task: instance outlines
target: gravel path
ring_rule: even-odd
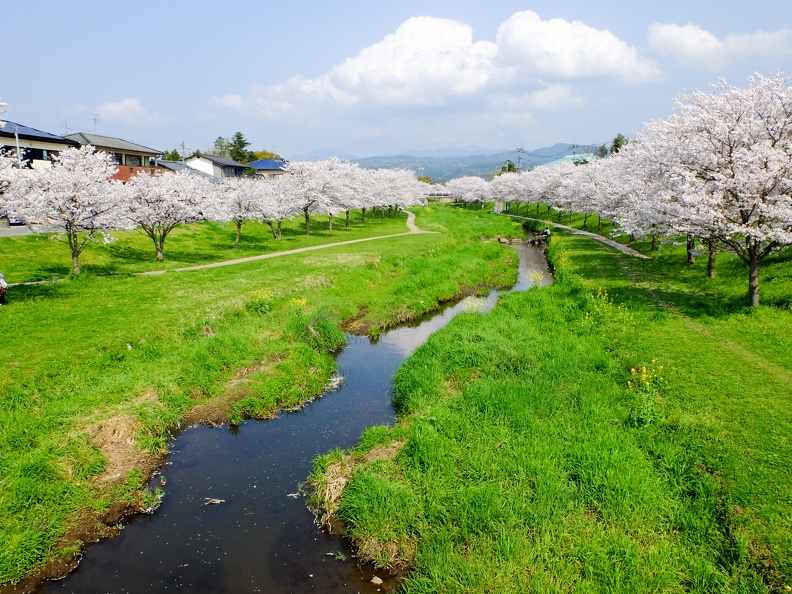
[[[540,219],[516,215],[503,214],[508,217],[536,221],[544,223],[550,226],[564,229],[578,235],[582,235],[593,238],[605,244],[615,248],[624,253],[632,256],[644,259],[649,259],[649,257],[629,247],[619,243],[613,240],[591,232],[577,229],[557,223],[552,222]]]
[[[277,257],[340,246],[364,242],[409,235],[430,233],[432,232],[422,230],[415,225],[415,214],[406,210],[408,232],[339,242],[314,246],[236,259],[202,265],[165,270],[152,271],[136,273],[140,275],[157,275],[175,271],[179,272],[184,271],[197,270],[213,268]]]

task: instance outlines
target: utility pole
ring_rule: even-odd
[[[182,151],[181,150],[182,159],[182,163],[185,163],[185,160],[186,150],[184,142],[182,141],[181,145]]]
[[[573,144],[569,147],[572,152],[573,156],[573,163],[577,163],[577,156],[576,158],[577,149],[580,148],[578,144]]]
[[[18,127],[17,125],[15,128],[15,135],[17,154],[17,161],[18,165],[20,168],[22,167],[21,150],[19,142]]]
[[[65,119],[63,123],[64,129],[64,136],[68,135],[69,131],[68,125],[66,120]]]
[[[517,150],[517,156],[518,154],[517,161],[517,170],[519,171],[522,167],[522,161],[525,151],[522,147],[518,147]]]
[[[95,135],[97,132],[97,124],[100,118],[100,114],[96,113],[92,114],[88,114],[91,115],[94,122]]]

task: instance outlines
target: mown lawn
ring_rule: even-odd
[[[81,548],[71,529],[97,520],[119,501],[144,509],[155,497],[140,491],[147,477],[134,465],[149,454],[160,455],[167,449],[169,432],[196,410],[211,410],[234,421],[249,416],[265,417],[321,393],[334,369],[332,354],[345,340],[342,328],[353,327],[373,334],[402,320],[415,318],[462,293],[514,282],[516,274],[513,252],[483,238],[520,232],[510,221],[442,208],[421,210],[418,223],[438,233],[400,237],[212,269],[133,277],[126,273],[154,267],[134,247],[141,238],[120,240],[114,252],[95,253],[100,264],[92,265],[87,256],[82,277],[67,276],[55,283],[11,287],[8,305],[0,309],[0,321],[5,329],[0,359],[0,584],[21,579],[52,559],[75,554]],[[53,262],[64,258],[63,246],[33,237],[0,239],[5,271],[12,282],[60,270]],[[191,247],[177,261],[166,245],[166,265],[216,261],[251,253],[223,248],[234,236],[205,227],[179,230]],[[374,229],[387,234],[405,232],[405,215],[370,223],[362,230],[264,242],[269,249],[302,247],[323,238],[324,243],[362,236]],[[118,276],[101,276],[99,272],[125,273]]]
[[[318,494],[327,476],[385,443],[404,443],[395,456],[376,456],[356,468],[336,510],[361,553],[384,566],[408,569],[401,589],[412,592],[784,592],[792,583],[792,389],[792,320],[789,251],[764,263],[762,278],[764,305],[755,311],[743,307],[748,275],[728,254],[719,257],[717,278],[705,279],[706,261],[687,267],[683,247],[668,245],[652,260],[637,260],[589,239],[558,232],[549,251],[557,273],[554,286],[506,296],[490,314],[461,314],[410,357],[397,373],[393,396],[402,420],[392,429],[378,427],[364,434],[357,452],[333,452],[317,460],[314,478]]]
[[[345,216],[334,217],[331,232],[327,216],[318,215],[311,218],[311,235],[306,237],[304,221],[293,218],[282,225],[282,239],[275,240],[268,225],[250,221],[243,224],[239,247],[234,249],[236,226],[233,222],[222,226],[213,222],[202,222],[177,227],[168,236],[165,243],[163,262],[156,262],[156,252],[152,241],[141,231],[112,231],[112,241],[106,243],[101,236],[87,245],[80,257],[80,263],[83,275],[113,275],[155,270],[167,270],[341,241],[407,232],[404,222],[406,215],[386,215],[383,219],[379,210],[374,218],[369,211],[363,224],[361,211],[350,211],[350,228],[345,228]],[[71,273],[71,258],[68,246],[61,241],[62,234],[46,233],[0,239],[3,271],[8,282],[15,283],[43,280],[50,280],[52,276],[64,277]]]

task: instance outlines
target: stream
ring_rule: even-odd
[[[348,343],[337,359],[338,372],[344,379],[339,387],[297,411],[281,413],[275,420],[249,420],[235,427],[212,428],[198,425],[181,431],[174,439],[169,456],[151,482],[151,488],[161,486],[165,496],[155,514],[137,516],[127,523],[119,536],[88,546],[79,567],[62,581],[47,583],[42,592],[125,593],[180,591],[195,593],[266,592],[373,592],[393,590],[398,580],[367,565],[359,566],[345,540],[318,527],[298,486],[308,477],[314,457],[336,448],[345,449],[355,446],[366,427],[396,422],[390,395],[392,377],[399,365],[433,332],[447,324],[459,311],[490,311],[502,291],[491,291],[487,297],[469,297],[414,323],[391,330],[374,342],[365,337],[348,335]],[[542,249],[525,244],[511,246],[520,254],[519,280],[510,291],[526,290],[538,282],[545,285],[552,281]],[[378,586],[370,581],[375,574],[385,582]],[[207,498],[219,499],[222,503],[206,505]]]

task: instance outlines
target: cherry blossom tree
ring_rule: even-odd
[[[211,212],[212,195],[215,191],[214,184],[205,178],[186,170],[174,174],[166,173],[147,174],[142,173],[131,178],[125,187],[126,218],[132,226],[139,227],[152,241],[155,247],[157,261],[164,261],[164,246],[167,236],[176,226],[205,219],[204,210]]]
[[[260,202],[260,195],[267,180],[259,179],[255,175],[246,177],[230,178],[214,185],[207,194],[207,203],[203,212],[205,218],[220,222],[234,222],[236,229],[234,248],[238,248],[243,224],[247,221],[261,219]]]
[[[282,223],[300,212],[296,203],[295,188],[288,176],[279,176],[265,181],[257,185],[257,208],[262,221],[269,226],[273,234],[274,239],[282,239],[281,231]]]
[[[453,198],[467,204],[479,203],[480,206],[490,199],[490,187],[488,183],[481,178],[473,176],[466,176],[448,181],[445,185],[449,192]]]
[[[767,78],[757,74],[748,80],[748,88],[732,87],[722,80],[714,86],[715,92],[710,94],[697,91],[681,96],[677,102],[678,113],[667,120],[648,126],[644,141],[655,149],[655,157],[661,164],[666,181],[674,187],[673,200],[679,219],[677,229],[687,229],[697,236],[719,241],[732,250],[749,266],[748,302],[753,307],[759,306],[759,274],[761,261],[775,251],[792,243],[792,80],[779,74]]]
[[[14,211],[27,220],[62,227],[65,231],[65,241],[69,246],[74,274],[80,275],[79,257],[87,244],[96,240],[96,233],[123,226],[122,210],[119,201],[119,184],[111,179],[117,170],[111,155],[97,150],[92,146],[87,145],[80,148],[67,148],[54,158],[52,167],[16,172],[10,191]]]
[[[12,182],[14,170],[13,167],[15,159],[4,151],[0,150],[0,217],[4,217],[9,215],[9,197],[8,190]]]
[[[416,174],[412,170],[400,168],[375,170],[370,178],[370,187],[367,193],[369,206],[381,208],[384,217],[386,206],[390,210],[394,205],[398,209],[425,203],[425,185],[417,179]]]
[[[342,169],[338,166],[341,162],[336,157],[328,160],[313,162],[290,162],[285,168],[292,187],[291,198],[294,204],[303,214],[305,221],[306,235],[310,235],[310,218],[311,214],[329,211],[333,206],[332,201],[336,185],[343,181],[338,177]]]
[[[489,193],[491,199],[505,204],[516,203],[516,209],[514,214],[518,213],[520,203],[526,200],[524,180],[524,174],[513,172],[505,172],[494,177],[489,183],[490,188]]]

